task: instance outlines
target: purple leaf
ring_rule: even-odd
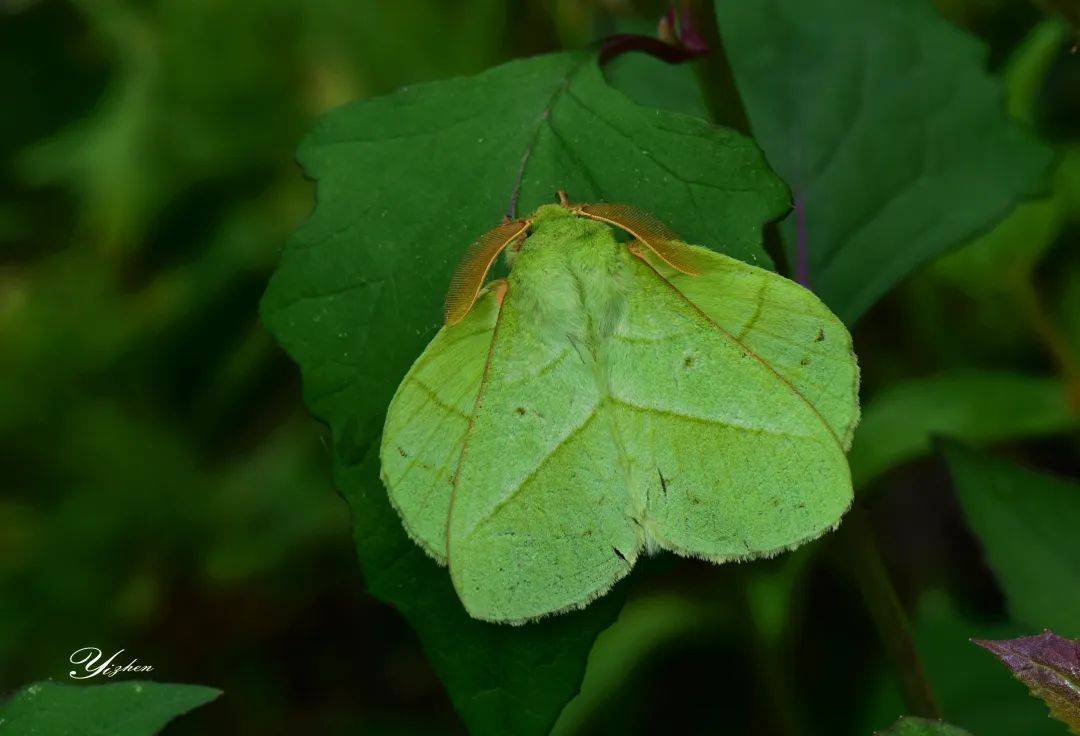
[[[1080,641],[1065,639],[1046,629],[1041,635],[1000,641],[972,639],[973,642],[998,656],[1012,671],[1015,677],[1028,686],[1032,694],[1040,698],[1048,705],[1051,715],[1066,724],[1072,733],[1080,735]]]

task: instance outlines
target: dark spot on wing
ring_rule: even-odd
[[[800,365],[805,366],[809,365],[811,361],[809,357],[805,357],[800,360]]]
[[[689,369],[693,366],[694,362],[694,358],[691,354],[684,357],[684,368]]]
[[[523,407],[518,406],[515,410],[518,415],[521,416],[525,415],[525,414],[527,410]]]
[[[825,338],[825,334],[823,329],[819,328],[817,335],[814,342],[822,342]]]
[[[575,336],[569,333],[566,333],[566,337],[577,354],[582,363],[588,364],[589,361],[586,359],[586,355]]]
[[[396,448],[401,457],[405,458],[409,457],[408,456],[407,452],[401,447],[399,446]]]
[[[628,561],[624,554],[617,548],[613,547],[612,548],[616,556],[624,562],[628,563]]]
[[[667,481],[665,478],[659,468],[657,468],[657,471],[662,491],[666,496],[668,489]]]

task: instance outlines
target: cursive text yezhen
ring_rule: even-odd
[[[111,678],[121,673],[136,673],[151,672],[154,668],[149,665],[137,665],[137,659],[132,659],[129,663],[121,665],[113,662],[126,650],[121,649],[102,662],[103,655],[102,651],[95,647],[84,647],[73,652],[70,658],[71,664],[82,665],[84,674],[79,674],[79,670],[73,670],[68,673],[70,677],[77,680],[88,679],[98,676]]]

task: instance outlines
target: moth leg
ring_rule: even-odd
[[[627,248],[631,254],[648,263],[648,259],[646,253],[647,246],[639,240],[635,239],[627,244]]]
[[[567,195],[565,191],[560,189],[556,193],[558,200],[559,204],[565,208],[569,208],[570,206]]]
[[[508,281],[504,278],[500,278],[490,282],[487,288],[494,296],[497,302],[500,306],[505,298],[508,288]]]

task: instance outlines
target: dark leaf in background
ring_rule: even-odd
[[[1005,118],[999,86],[983,71],[984,50],[975,39],[941,19],[928,0],[831,0],[813,3],[791,0],[747,3],[736,0],[715,0],[719,27],[755,135],[775,168],[793,189],[794,212],[779,226],[794,276],[807,282],[846,322],[852,323],[899,279],[936,255],[963,242],[1005,215],[1018,200],[1036,189],[1051,160],[1051,152]]]
[[[1073,0],[1036,0],[1037,4],[1047,12],[1052,14],[1059,15],[1067,21],[1072,27],[1074,32],[1080,34],[1080,6]]]
[[[1017,679],[1027,685],[1033,695],[1043,700],[1050,709],[1051,715],[1066,724],[1074,734],[1080,734],[1080,642],[1063,638],[1048,630],[1040,635],[1000,641],[972,640],[978,645],[993,653],[1005,663]]]
[[[941,306],[971,326],[971,333],[997,350],[987,358],[997,363],[1007,358],[1007,347],[1015,341],[1029,339],[1034,331],[1060,367],[1071,362],[1066,339],[1050,338],[1054,346],[1046,343],[1055,323],[1068,322],[1068,318],[1047,320],[1040,313],[1056,300],[1057,280],[1070,284],[1070,267],[1062,256],[1070,240],[1069,231],[1080,213],[1077,196],[1080,177],[1080,149],[1074,144],[1061,146],[1045,197],[1020,204],[994,228],[955,251],[935,260],[925,271],[924,286],[936,282]],[[1001,71],[1009,115],[1031,124],[1040,116],[1037,101],[1045,94],[1056,96],[1046,77],[1058,58],[1071,58],[1072,33],[1061,20],[1045,19],[1033,28],[1016,48]],[[935,319],[932,305],[925,313],[929,328],[950,334],[954,332],[946,320]],[[931,304],[934,300],[912,295],[923,304]]]
[[[894,383],[878,393],[865,405],[849,456],[853,477],[857,488],[863,489],[891,468],[929,453],[933,436],[938,435],[983,444],[1056,433],[1076,425],[1079,418],[1068,408],[1066,387],[1060,379],[1001,372],[979,371],[955,371],[947,374]]]
[[[370,592],[399,608],[418,632],[436,670],[465,721],[475,733],[545,733],[578,688],[594,636],[614,618],[618,600],[600,602],[580,613],[521,628],[495,627],[468,619],[450,587],[449,577],[408,540],[378,478],[377,459],[368,457],[394,389],[440,323],[441,305],[453,266],[471,239],[498,223],[514,202],[520,215],[553,200],[556,189],[565,189],[573,200],[625,202],[647,207],[686,238],[751,262],[768,263],[760,245],[762,225],[786,211],[787,193],[750,140],[690,117],[643,108],[606,84],[591,54],[563,53],[513,62],[473,77],[421,85],[340,109],[327,116],[301,147],[300,158],[308,174],[318,181],[318,207],[288,246],[262,303],[263,321],[302,368],[307,404],[333,429],[336,481],[352,506],[358,552]]]
[[[993,623],[966,615],[957,609],[951,599],[937,590],[924,594],[912,619],[914,637],[928,676],[945,718],[951,723],[966,729],[976,736],[1068,736],[1063,724],[1045,717],[1045,708],[1002,674],[999,664],[970,644],[970,638],[1001,639],[1022,635],[1023,630],[1012,624]],[[859,733],[869,733],[890,723],[907,710],[893,679],[894,675],[890,673],[884,676],[876,696],[870,699],[870,707]]]
[[[1068,636],[1080,636],[1080,484],[1018,467],[1008,462],[976,453],[960,445],[949,443],[942,446],[952,474],[956,493],[969,524],[981,542],[988,561],[1005,593],[1012,616],[1019,622],[1035,627],[1050,627]]]
[[[997,301],[1009,305],[1009,301],[1000,298],[1001,294],[1015,288],[1018,281],[1030,279],[1034,267],[1061,234],[1069,214],[1069,206],[1063,186],[1069,176],[1080,169],[1080,156],[1073,155],[1062,159],[1054,179],[1056,184],[1052,197],[1022,204],[1015,209],[993,229],[962,248],[939,259],[931,267],[933,275],[964,293],[971,295],[983,293],[999,296]]]
[[[0,706],[0,733],[32,736],[153,736],[175,718],[217,698],[222,691],[201,686],[140,681],[87,686],[42,682],[25,687]]]
[[[669,593],[631,598],[622,609],[616,622],[600,634],[590,655],[586,675],[579,694],[565,706],[550,736],[567,736],[589,733],[589,726],[601,717],[603,707],[614,700],[629,674],[642,667],[647,659],[665,646],[682,638],[706,636],[709,624],[716,624],[717,613],[698,601]]]
[[[894,725],[884,731],[878,732],[878,736],[972,736],[969,732],[943,722],[914,717],[905,716],[900,718]]]

